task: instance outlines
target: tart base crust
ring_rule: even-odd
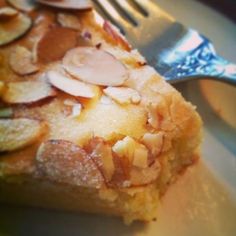
[[[148,184],[144,186],[121,189],[113,189],[105,187],[98,189],[65,184],[44,180],[36,179],[26,175],[15,175],[4,178],[0,178],[0,202],[18,205],[53,209],[56,210],[63,210],[73,212],[82,212],[107,215],[112,216],[122,216],[125,223],[129,224],[136,220],[146,222],[155,220],[157,216],[157,211],[160,199],[168,188],[170,184],[174,183],[183,172],[187,169],[186,167],[195,163],[200,158],[196,151],[196,154],[192,155],[184,165],[179,157],[179,162],[172,165],[168,160],[169,158],[167,154],[163,159],[163,163],[162,174],[156,183]]]

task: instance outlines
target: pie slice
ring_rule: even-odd
[[[150,221],[156,218],[159,199],[170,184],[178,177],[180,173],[197,160],[200,141],[202,122],[193,105],[187,101],[152,68],[146,62],[137,50],[133,49],[113,25],[100,19],[85,0],[76,2],[67,0],[53,1],[40,1],[34,4],[26,0],[16,1],[0,0],[0,27],[0,181],[0,201],[32,206],[122,216],[127,224],[135,220]]]

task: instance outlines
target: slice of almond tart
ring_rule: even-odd
[[[152,68],[146,64],[145,60],[109,22],[98,21],[90,3],[84,0],[72,1],[68,0],[52,1],[12,1],[2,0],[0,7],[1,16],[0,27],[0,175],[0,201],[9,203],[58,209],[122,216],[127,224],[135,220],[150,221],[156,218],[159,198],[183,170],[197,160],[201,134],[202,122],[193,105],[188,102]]]

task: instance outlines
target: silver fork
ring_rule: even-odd
[[[149,0],[93,0],[96,9],[103,17],[108,19],[119,28],[121,32],[125,35],[133,47],[137,48],[146,58],[149,64],[151,65],[171,83],[194,79],[207,78],[225,82],[236,85],[236,65],[217,55],[211,42],[204,36],[200,34],[195,30],[187,28],[158,7],[156,4]]]

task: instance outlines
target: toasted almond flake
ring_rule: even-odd
[[[37,57],[39,62],[47,63],[61,59],[68,50],[76,46],[77,42],[77,35],[78,33],[76,31],[69,28],[56,26],[51,29],[48,30],[39,41],[37,45]]]
[[[144,145],[140,144],[136,146],[136,148],[134,152],[133,163],[132,161],[133,166],[135,166],[141,168],[147,168],[148,166],[148,151],[146,147]]]
[[[1,21],[0,24],[0,46],[5,45],[12,42],[27,33],[27,31],[31,28],[32,22],[31,18],[28,17],[28,16],[21,13],[18,13],[17,16],[16,16],[10,20],[6,21]]]
[[[77,117],[81,114],[82,106],[81,104],[75,104],[72,109],[72,112],[71,116],[73,117]]]
[[[90,140],[88,145],[87,146],[87,150],[94,161],[98,167],[101,171],[104,176],[106,181],[109,182],[112,178],[113,175],[115,171],[115,168],[113,160],[113,156],[111,148],[102,138],[95,137]]]
[[[146,147],[142,144],[139,143],[132,138],[128,136],[127,136],[122,140],[120,140],[115,143],[112,148],[112,149],[120,158],[124,158],[124,157],[128,158],[129,162],[134,166],[142,168],[146,168],[148,164],[148,151]]]
[[[63,0],[57,1],[41,0],[37,0],[37,2],[50,6],[60,8],[69,9],[80,10],[84,10],[91,9],[92,7],[92,5],[90,1],[88,0]]]
[[[111,98],[117,102],[121,104],[125,104],[134,103],[136,104],[140,102],[141,98],[139,94],[136,90],[130,88],[124,87],[108,87],[102,91]]]
[[[39,173],[39,177],[47,178],[50,180],[84,187],[99,188],[104,184],[104,180],[100,172],[95,164],[87,153],[81,148],[75,144],[69,141],[63,140],[48,140],[42,144],[38,150],[36,159],[36,163],[37,169]]]
[[[39,14],[34,20],[34,26],[30,32],[30,34],[28,40],[30,44],[32,49],[33,61],[34,63],[38,62],[38,54],[37,50],[38,44],[43,36],[49,31],[49,29],[53,27],[55,19],[54,18],[53,14]]]
[[[145,133],[142,139],[143,142],[146,146],[151,152],[151,153],[154,157],[158,156],[161,152],[163,147],[164,135],[164,133],[163,132],[160,132],[156,133]]]
[[[65,105],[63,113],[68,117],[73,117],[71,118],[78,117],[81,113],[82,109],[82,105],[75,99],[65,99],[63,103]]]
[[[17,150],[18,149],[22,148],[31,144],[37,141],[38,139],[46,130],[47,129],[45,123],[35,120],[23,118],[20,118],[16,119],[0,119],[0,152]]]
[[[56,71],[49,71],[48,73],[47,71],[47,76],[50,83],[57,88],[73,96],[77,96],[81,97],[90,98],[94,97],[94,94],[92,89],[90,85],[87,84],[77,80],[73,79],[66,75],[63,75],[63,74]]]
[[[113,146],[112,149],[116,156],[116,162],[115,167],[120,169],[120,170],[124,169],[123,175],[128,172],[127,178],[121,178],[121,176],[112,179],[113,183],[123,187],[138,186],[144,185],[152,182],[156,180],[159,175],[160,171],[160,163],[156,159],[149,167],[148,162],[148,149],[142,144],[136,141],[132,138],[127,136],[122,140],[117,141]],[[117,173],[115,172],[114,176]]]
[[[10,20],[11,19],[15,17],[15,15],[16,17],[18,13],[19,12],[14,9],[10,7],[2,7],[4,8],[0,8],[0,21]]]
[[[134,139],[128,136],[127,136],[123,139],[118,141],[113,145],[112,150],[120,157],[126,157],[128,158],[130,163],[134,162],[133,161],[134,153],[136,145],[136,143]]]
[[[110,54],[102,50],[97,49],[92,47],[78,47],[67,52],[63,60],[63,65],[66,70],[72,75],[81,80],[85,82],[98,85],[111,86],[115,86],[122,85],[127,78],[127,70],[123,64]]]
[[[8,103],[15,104],[24,104],[36,102],[46,98],[55,96],[56,94],[55,90],[47,83],[46,82],[34,81],[23,81],[19,82],[9,82],[5,91],[2,97],[3,100]]]
[[[9,59],[9,63],[12,70],[16,73],[20,75],[26,75],[34,73],[38,71],[39,69],[39,67],[32,62],[33,60],[33,56],[31,52],[26,48],[21,46],[16,46],[11,53]]]
[[[10,4],[14,7],[20,10],[28,12],[34,10],[36,6],[35,1],[33,0],[7,0],[9,3]]]
[[[61,26],[77,30],[80,30],[81,29],[81,25],[79,20],[77,16],[71,14],[65,13],[58,13],[57,18],[57,20]]]
[[[154,128],[159,130],[170,131],[174,129],[175,128],[175,124],[171,119],[170,113],[169,112],[169,108],[167,102],[162,97],[158,97],[155,102],[152,102],[145,106],[148,114],[148,123]]]

